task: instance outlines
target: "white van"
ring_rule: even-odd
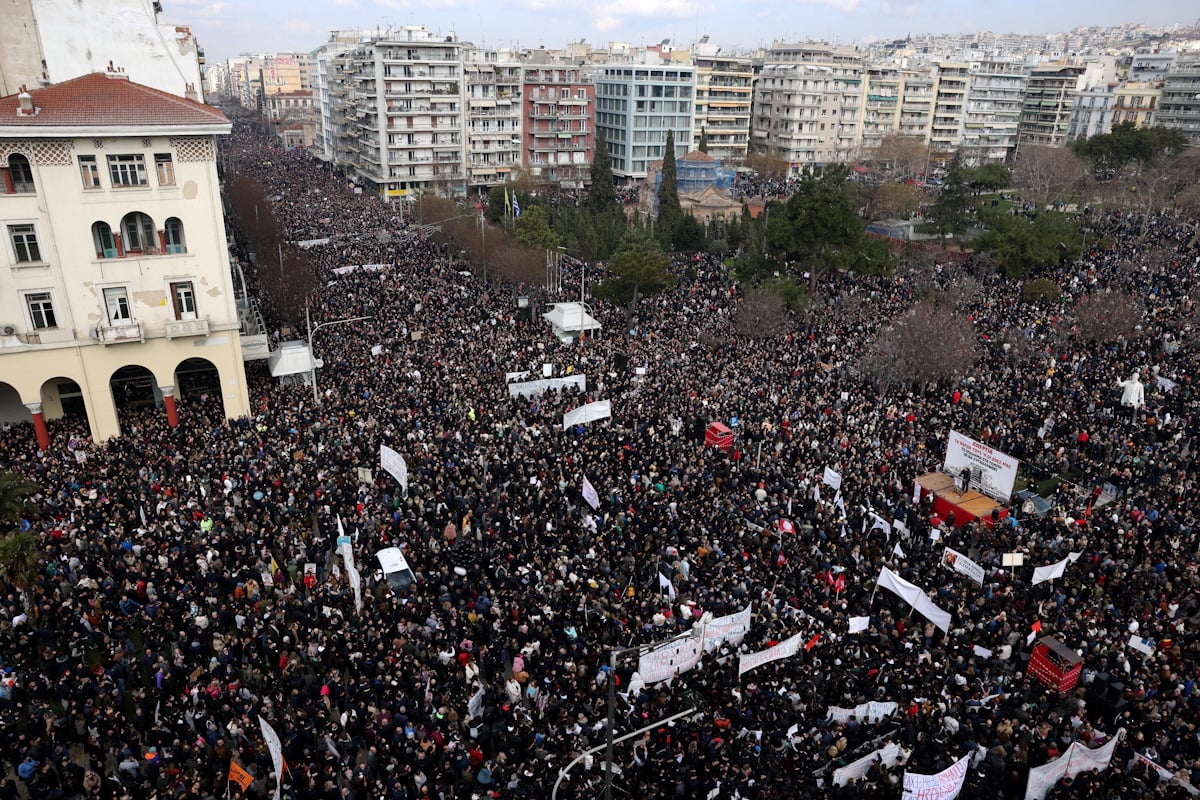
[[[390,587],[394,590],[404,589],[416,582],[416,577],[399,547],[389,547],[376,552],[376,557],[380,564],[382,572]]]

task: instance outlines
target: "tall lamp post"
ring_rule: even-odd
[[[373,319],[375,315],[360,316],[329,321],[321,323],[314,327],[311,323],[309,308],[306,304],[306,320],[308,332],[308,353],[310,361],[309,375],[313,390],[313,400],[316,405],[320,405],[316,373],[316,362],[313,350],[313,335],[322,328],[364,320]]]
[[[606,681],[608,689],[607,696],[607,727],[606,725],[604,800],[612,800],[612,785],[614,746],[618,739],[614,739],[615,715],[615,694],[616,670],[619,659],[631,654],[641,654],[695,635],[694,631],[689,630],[663,642],[648,643],[626,648],[613,648],[609,654],[609,673]],[[661,720],[648,727],[655,727],[667,721],[692,713],[695,709],[693,708],[665,720]],[[635,734],[628,734],[620,737],[621,742]],[[645,728],[634,733],[642,732]]]

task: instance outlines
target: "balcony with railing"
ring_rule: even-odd
[[[117,324],[99,325],[93,331],[93,338],[102,345],[129,343],[143,343],[145,339],[143,326],[138,322],[130,322]]]
[[[199,318],[195,319],[167,321],[166,326],[166,337],[170,339],[191,336],[208,336],[210,332],[210,324],[208,318]]]

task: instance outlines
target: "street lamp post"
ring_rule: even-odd
[[[308,333],[308,354],[310,362],[309,375],[313,390],[313,396],[314,404],[320,405],[316,373],[316,363],[313,350],[313,336],[321,328],[369,319],[373,319],[375,315],[360,316],[329,321],[321,323],[314,327],[312,326],[309,308],[306,304],[306,321]]]
[[[609,654],[609,673],[606,681],[608,689],[607,695],[607,711],[604,800],[612,800],[612,774],[615,743],[626,739],[644,729],[623,736],[618,739],[614,739],[615,715],[615,687],[618,659],[630,654],[640,654],[695,635],[693,631],[689,630],[663,642],[648,643],[625,648],[613,648]],[[666,720],[661,720],[650,727],[654,727],[672,719],[691,713],[694,708]]]
[[[694,706],[686,710],[656,721],[616,738],[612,743],[618,743],[635,737],[660,726],[690,715],[697,711]],[[562,781],[576,764],[609,745],[602,744],[591,748],[580,754],[559,771],[558,776],[552,790],[551,800],[556,800],[557,792]],[[611,792],[611,786],[606,783],[606,792]],[[611,764],[606,765],[610,768]]]

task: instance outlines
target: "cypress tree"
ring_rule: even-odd
[[[588,207],[595,212],[603,212],[612,210],[618,206],[610,156],[604,136],[599,134],[596,141],[595,149],[590,171],[591,180],[588,199]]]
[[[674,234],[684,216],[679,200],[677,180],[677,171],[673,130],[668,130],[666,146],[661,168],[661,182],[658,189],[658,212],[656,224],[657,237],[667,252],[671,250]]]

